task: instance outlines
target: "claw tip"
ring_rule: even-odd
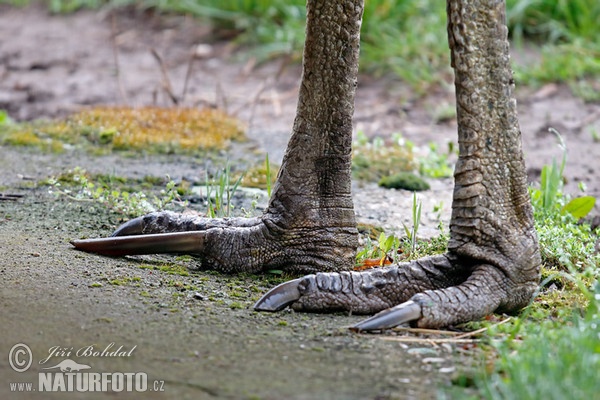
[[[257,311],[264,311],[275,312],[283,309],[300,298],[300,293],[298,289],[298,285],[301,279],[295,279],[279,285],[270,290],[257,301],[253,307]]]
[[[419,319],[422,315],[422,310],[420,305],[411,300],[408,301],[396,306],[382,311],[377,314],[358,323],[348,328],[354,332],[368,331],[381,330],[391,328],[401,324]]]

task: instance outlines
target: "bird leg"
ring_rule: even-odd
[[[480,318],[494,311],[515,311],[527,305],[539,282],[541,260],[528,191],[515,101],[512,94],[513,82],[510,66],[504,0],[447,0],[448,35],[455,78],[458,128],[459,158],[456,167],[448,252],[444,255],[364,272],[319,273],[278,287],[277,296],[296,310],[311,311],[348,310],[357,313],[369,314],[394,307],[354,326],[359,330],[383,329],[407,321],[421,327],[440,327]],[[267,294],[254,306],[259,310],[271,311],[282,307]]]
[[[353,101],[358,62],[358,40],[362,11],[362,0],[325,1],[309,0],[307,7],[307,31],[298,109],[293,131],[268,208],[260,218],[211,220],[168,213],[151,214],[132,221],[118,230],[116,238],[73,242],[77,248],[109,254],[113,251],[135,253],[139,244],[143,252],[186,251],[201,255],[207,267],[229,272],[277,268],[295,271],[325,271],[283,284],[269,292],[254,306],[258,310],[275,311],[287,306],[303,311],[349,310],[356,313],[369,314],[392,308],[356,325],[357,330],[381,329],[411,320],[417,326],[438,327],[479,318],[496,310],[514,311],[526,306],[538,284],[541,263],[528,192],[509,59],[504,0],[448,0],[448,34],[456,87],[459,157],[456,167],[449,246],[447,254],[365,272],[347,272],[353,265],[357,236],[350,187],[350,175]],[[145,238],[119,237],[132,234],[150,234]]]
[[[164,252],[190,252],[200,257],[203,267],[228,272],[255,272],[273,269],[279,269],[301,273],[347,270],[353,268],[358,240],[351,191],[351,161],[352,119],[358,70],[359,35],[363,7],[359,0],[329,1],[314,0],[307,3],[307,35],[303,60],[303,71],[296,116],[291,137],[267,209],[261,217],[251,218],[208,219],[165,212],[154,213],[134,219],[118,229],[111,238],[76,240],[71,243],[78,249],[108,255],[141,254]]]

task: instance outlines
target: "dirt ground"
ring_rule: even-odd
[[[11,393],[9,382],[36,382],[43,366],[38,364],[54,345],[75,351],[90,344],[102,349],[112,342],[127,349],[137,346],[130,357],[73,357],[77,362],[91,365],[94,372],[146,372],[151,380],[164,381],[164,392],[132,393],[132,397],[194,398],[335,399],[410,399],[435,398],[437,390],[444,392],[458,364],[470,360],[455,346],[406,345],[378,335],[355,335],[342,328],[358,320],[358,316],[284,313],[264,314],[250,311],[249,306],[272,285],[258,277],[230,277],[204,272],[182,277],[147,268],[160,265],[162,257],[113,259],[73,251],[68,241],[78,237],[107,235],[120,222],[100,208],[50,196],[45,188],[31,189],[31,183],[79,165],[93,172],[111,172],[122,176],[169,175],[175,179],[199,173],[200,161],[185,157],[121,158],[115,156],[95,157],[75,152],[57,155],[4,147],[0,148],[0,193],[23,193],[19,202],[0,201],[0,268],[1,284],[0,351],[4,360],[14,344],[25,343],[31,347],[34,361],[30,370],[19,374],[4,362],[0,364],[0,398],[64,398],[64,394]],[[37,6],[23,9],[0,6],[0,107],[17,120],[64,116],[85,106],[99,104],[172,105],[159,64],[150,52],[153,48],[163,59],[173,93],[181,98],[192,51],[196,56],[181,105],[220,107],[248,122],[251,141],[274,162],[281,160],[292,122],[300,73],[299,66],[279,60],[256,66],[245,53],[226,42],[215,42],[209,27],[184,17],[161,17],[140,11],[108,12],[82,12],[66,16],[52,16]],[[548,85],[538,89],[521,89],[517,92],[525,152],[531,179],[536,180],[542,166],[561,156],[554,137],[546,131],[551,126],[561,132],[568,146],[567,191],[578,194],[578,182],[584,182],[590,195],[600,197],[599,167],[600,143],[594,141],[592,131],[600,132],[600,104],[585,104],[560,85]],[[455,122],[435,123],[435,110],[452,103],[452,92],[442,89],[421,100],[414,97],[405,85],[390,78],[362,77],[357,94],[355,127],[371,136],[399,132],[418,145],[454,140]],[[387,191],[371,185],[354,185],[358,219],[396,229],[409,220],[410,193]],[[433,234],[437,221],[432,205],[444,202],[443,219],[448,220],[452,181],[432,181],[432,191],[424,194],[424,235]],[[53,357],[48,366],[55,365],[65,357]],[[108,397],[112,394],[96,393],[84,397]],[[194,261],[179,261],[192,268]]]

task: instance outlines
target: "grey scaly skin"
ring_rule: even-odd
[[[423,327],[440,327],[480,318],[494,311],[515,311],[527,305],[538,285],[541,261],[527,186],[515,101],[512,94],[513,84],[509,58],[504,2],[493,0],[454,1],[448,0],[448,37],[455,77],[459,144],[459,158],[456,168],[448,254],[399,265],[360,273],[322,274],[308,276],[298,282],[299,298],[290,305],[296,310],[313,311],[336,309],[368,314],[408,301],[421,309],[413,324]]]
[[[346,310],[362,314],[370,314],[395,307],[357,325],[356,329],[378,329],[409,321],[420,327],[439,327],[480,318],[494,311],[515,311],[528,304],[538,284],[541,263],[528,192],[509,59],[504,0],[448,0],[448,37],[455,77],[460,158],[456,166],[449,248],[447,254],[389,267],[360,272],[350,272],[356,241],[350,189],[351,118],[358,52],[358,31],[362,9],[362,0],[335,2],[314,0],[308,2],[304,71],[297,116],[294,129],[270,205],[265,214],[242,229],[260,232],[234,236],[231,226],[241,222],[202,222],[196,225],[211,238],[202,242],[198,252],[209,255],[209,267],[234,264],[237,268],[220,268],[228,271],[277,266],[301,271],[312,270],[339,272],[321,272],[280,285],[262,298],[254,308],[261,310],[276,311],[288,305],[299,311],[325,311]],[[133,229],[124,228],[124,233],[154,233],[189,229],[189,223],[173,223],[179,217],[159,213],[133,223]],[[329,246],[335,244],[340,232],[343,245],[338,255]],[[229,251],[223,252],[221,242],[240,241],[226,246]],[[204,224],[216,224],[220,228],[207,228]],[[244,259],[260,261],[244,264]],[[260,264],[262,258],[269,258],[266,264]],[[156,224],[161,218],[170,222]],[[223,256],[235,258],[232,263]]]
[[[307,25],[307,36],[303,61],[303,72],[296,115],[290,140],[266,212],[259,218],[235,218],[218,220],[165,212],[149,214],[129,222],[115,232],[116,238],[77,240],[72,242],[75,248],[108,255],[140,254],[183,251],[196,254],[201,258],[203,267],[229,273],[242,272],[258,272],[273,269],[279,269],[300,273],[349,270],[354,264],[358,238],[351,192],[352,117],[354,110],[354,96],[357,83],[359,39],[362,5],[355,1],[332,2],[319,0],[308,2],[312,20]],[[192,236],[178,235],[152,236],[169,232],[194,232]],[[148,235],[148,237],[118,237],[125,235]]]

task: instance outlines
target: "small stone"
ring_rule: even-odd
[[[426,364],[438,363],[442,363],[446,361],[444,358],[436,357],[427,357],[422,359],[422,362]]]
[[[412,354],[417,354],[421,355],[430,354],[436,354],[437,356],[438,352],[437,351],[431,348],[426,348],[423,347],[419,348],[412,348],[407,351],[407,353]]]
[[[213,51],[213,46],[212,46],[208,44],[198,44],[195,49],[194,56],[201,59],[203,58],[207,58],[212,55]]]
[[[202,301],[206,300],[206,297],[201,294],[202,293],[196,292],[193,294],[193,298],[198,300],[202,300]]]
[[[457,369],[453,366],[449,367],[443,367],[438,370],[439,373],[451,373],[455,371]]]

